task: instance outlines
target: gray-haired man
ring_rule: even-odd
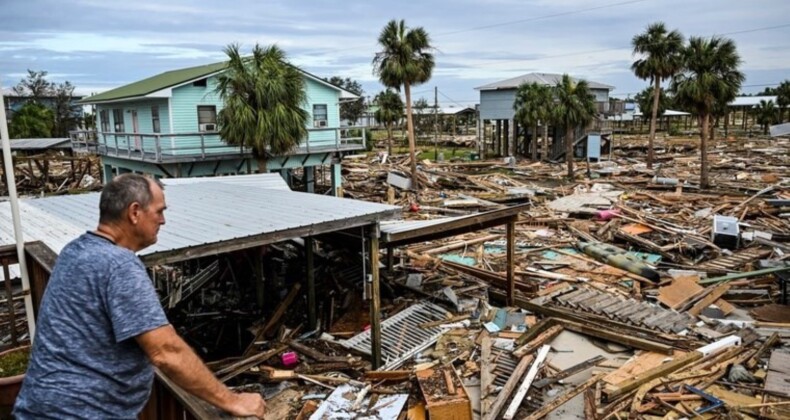
[[[156,181],[136,174],[125,174],[116,178],[105,186],[100,199],[100,221],[96,231],[87,232],[64,247],[58,258],[43,299],[30,363],[14,411],[16,418],[136,418],[149,396],[153,379],[153,366],[158,367],[176,383],[193,394],[237,416],[256,416],[263,419],[266,404],[259,394],[236,394],[215,379],[199,358],[177,334],[166,318],[145,268],[135,253],[155,243],[160,226],[165,223],[164,212],[166,208],[162,186]]]

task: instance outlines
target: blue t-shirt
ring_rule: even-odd
[[[31,359],[13,414],[20,419],[58,418],[113,418],[134,419],[142,409],[150,393],[153,379],[153,367],[134,337],[168,323],[145,267],[134,253],[92,233],[86,233],[68,244],[59,255],[41,304]]]

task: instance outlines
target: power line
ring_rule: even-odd
[[[613,3],[571,11],[545,15],[536,17],[505,22],[475,27],[467,29],[442,33],[441,33],[436,36],[443,36],[482,30],[486,29],[523,23],[565,16],[613,7],[626,5],[645,2],[649,0],[635,0],[629,1]]]

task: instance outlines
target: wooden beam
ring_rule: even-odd
[[[671,346],[640,338],[599,327],[579,323],[562,319],[558,321],[567,329],[579,333],[604,339],[639,349],[653,351],[666,354],[671,354],[674,348]]]
[[[487,399],[490,389],[489,389],[494,380],[493,369],[494,367],[491,363],[491,355],[492,341],[486,330],[483,330],[483,335],[481,347],[480,372],[481,388],[480,387],[481,414],[481,418],[485,419],[488,413],[490,403]]]
[[[535,359],[531,354],[521,359],[503,388],[498,395],[486,417],[483,417],[483,420],[493,420],[498,418],[499,413],[502,409],[513,391],[519,383],[527,370],[530,364]]]
[[[507,285],[507,305],[514,305],[515,281],[515,225],[514,221],[507,222]]]
[[[308,300],[308,327],[310,331],[316,330],[317,324],[317,310],[314,265],[314,239],[309,236],[304,238],[306,262],[307,302]]]
[[[550,377],[538,381],[533,385],[537,388],[539,388],[556,383],[568,377],[581,372],[593,366],[606,359],[605,357],[599,355],[568,368]]]
[[[606,373],[602,373],[573,388],[561,396],[551,401],[542,407],[537,411],[529,415],[525,420],[537,420],[547,415],[579,394],[590,388],[601,379]]]
[[[702,358],[703,354],[697,351],[692,351],[671,361],[652,368],[637,375],[631,379],[615,385],[607,385],[604,390],[610,400],[629,392],[635,390],[644,384],[654,379],[665,376],[678,370]]]
[[[516,414],[533,381],[536,376],[541,365],[546,358],[551,347],[548,345],[544,345],[539,350],[535,359],[525,377],[516,394],[513,398],[503,417],[506,420],[512,420]]]
[[[553,325],[534,339],[513,351],[513,355],[520,357],[533,352],[540,347],[557,336],[563,329],[563,325]]]
[[[372,366],[373,370],[379,369],[382,365],[381,332],[380,307],[379,257],[379,234],[378,223],[368,226],[369,253],[371,284],[371,300],[370,311],[371,333],[371,344]]]
[[[725,283],[713,288],[706,296],[701,299],[688,310],[687,313],[694,316],[698,316],[702,311],[715,302],[729,290],[730,285]]]

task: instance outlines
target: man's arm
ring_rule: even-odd
[[[179,386],[188,392],[236,416],[255,416],[263,420],[265,408],[265,402],[259,394],[247,393],[234,393],[216,379],[214,375],[188,345],[180,338],[171,325],[165,325],[134,337],[153,364],[163,372]]]

